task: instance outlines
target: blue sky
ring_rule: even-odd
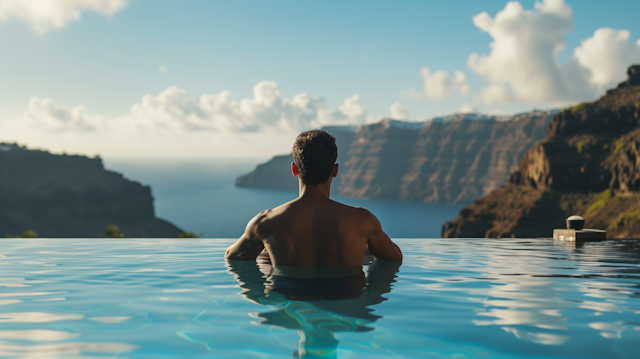
[[[6,123],[25,117],[32,97],[51,100],[54,105],[67,110],[81,105],[91,115],[106,119],[127,116],[145,95],[155,96],[173,86],[185,91],[189,98],[229,91],[236,100],[253,97],[253,88],[261,81],[273,81],[284,99],[302,93],[323,98],[327,109],[336,109],[348,98],[358,94],[358,104],[366,110],[366,123],[390,116],[390,106],[398,101],[407,113],[406,120],[418,120],[457,112],[465,105],[476,112],[510,113],[557,107],[574,102],[593,99],[594,94],[625,76],[621,65],[620,74],[606,77],[607,85],[600,84],[591,92],[579,92],[556,99],[523,87],[522,93],[532,93],[524,102],[521,94],[508,97],[478,97],[489,82],[496,81],[496,69],[471,69],[468,63],[470,54],[489,55],[494,37],[474,24],[473,17],[485,11],[492,19],[508,5],[506,1],[196,1],[130,0],[110,15],[92,9],[78,8],[80,19],[66,21],[62,27],[39,30],[19,11],[2,13],[2,6],[14,0],[0,0],[0,123],[0,140],[15,140],[34,146],[55,147],[53,132],[72,132],[62,128],[50,133],[30,136],[28,128],[13,133]],[[563,6],[571,10],[572,29],[561,32],[567,47],[557,55],[559,66],[570,62],[576,48],[599,29],[627,30],[629,53],[621,62],[637,59],[634,45],[640,38],[640,1],[573,1],[567,0]],[[453,90],[437,99],[425,95],[421,70],[426,66],[431,72],[444,71],[453,78],[455,70],[463,72],[468,90]],[[123,154],[107,149],[65,141],[70,151]],[[414,87],[422,100],[409,99],[399,93]],[[535,1],[520,1],[523,11],[536,12]],[[517,92],[518,84],[506,82],[507,88]],[[344,118],[339,112],[334,118]]]

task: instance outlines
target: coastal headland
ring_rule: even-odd
[[[101,159],[75,155],[55,155],[45,151],[33,150],[13,144],[1,143],[0,148],[0,216],[0,235],[19,235],[27,230],[35,231],[39,237],[106,237],[105,229],[109,226],[117,226],[119,230],[118,235],[123,234],[127,237],[178,237],[183,231],[174,225],[155,216],[151,188],[124,178],[121,174],[105,170]]]
[[[610,238],[640,238],[640,64],[628,68],[628,79],[594,102],[578,104],[560,111],[549,124],[546,138],[536,144],[525,154],[505,186],[478,199],[469,206],[461,210],[458,217],[442,226],[442,237],[551,237],[553,228],[564,228],[564,218],[572,214],[578,214],[584,217],[588,228],[607,230]]]

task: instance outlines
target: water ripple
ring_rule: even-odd
[[[109,239],[106,246],[103,239],[0,239],[0,357],[126,357],[130,358],[177,357],[272,358],[306,354],[321,357],[420,357],[465,358],[473,357],[518,358],[640,358],[640,242],[631,240],[597,242],[581,244],[543,240],[438,239],[397,240],[406,256],[396,275],[383,278],[386,272],[370,273],[376,262],[363,266],[369,283],[360,297],[340,300],[292,299],[270,290],[265,273],[257,266],[239,270],[228,268],[221,256],[232,240],[200,239]]]

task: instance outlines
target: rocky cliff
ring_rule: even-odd
[[[44,151],[31,150],[15,145],[0,143],[0,236],[11,235],[18,235],[26,230],[34,230],[41,237],[94,237],[105,236],[105,226],[116,225],[128,237],[176,237],[183,231],[170,223],[155,217],[151,189],[138,183],[126,180],[119,174],[105,170],[100,159],[81,156],[54,155]]]
[[[549,124],[546,139],[538,143],[525,154],[517,168],[510,176],[508,185],[480,199],[462,210],[457,218],[443,226],[443,237],[551,237],[553,228],[564,228],[564,218],[571,214],[583,215],[589,228],[607,229],[611,237],[640,237],[640,65],[629,68],[627,80],[598,100],[590,103],[584,103],[560,111]]]
[[[555,113],[554,111],[538,111],[508,117],[461,114],[415,123],[387,120],[375,124],[357,127],[333,126],[325,129],[336,136],[338,146],[340,170],[333,186],[334,193],[347,197],[393,199],[438,202],[467,203],[498,188],[507,182],[509,174],[516,166],[526,151],[544,137],[546,128]],[[291,155],[275,157],[249,174],[238,178],[236,186],[274,189],[297,190],[297,179],[291,176],[289,168],[292,159]]]

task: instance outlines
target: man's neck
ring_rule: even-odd
[[[304,184],[299,178],[299,198],[319,199],[324,198],[328,199],[330,195],[331,178],[325,182],[314,186]]]

